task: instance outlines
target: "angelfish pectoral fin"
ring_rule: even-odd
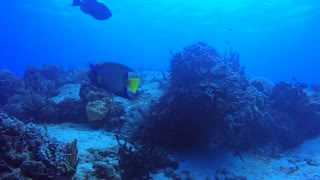
[[[133,94],[135,94],[139,86],[140,82],[140,78],[128,78],[128,86],[130,90],[131,90]]]

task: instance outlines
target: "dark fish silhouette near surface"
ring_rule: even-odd
[[[98,2],[96,1],[98,0],[73,0],[72,6],[80,6],[80,9],[85,13],[90,15],[96,19],[99,20],[105,20],[111,17],[112,15],[112,14],[108,7],[102,3]]]
[[[132,94],[135,94],[139,86],[140,82],[140,78],[137,77],[137,73],[133,70],[123,65],[117,63],[107,62],[103,62],[105,63],[95,64],[97,65],[90,64],[90,71],[87,73],[90,80],[95,86],[99,87],[108,91],[114,94],[127,99],[135,100],[134,97],[133,97],[128,94],[128,90],[130,90]],[[129,72],[134,72],[136,77],[128,77]]]

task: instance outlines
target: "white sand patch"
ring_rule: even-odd
[[[57,140],[64,142],[69,143],[75,139],[77,139],[78,143],[79,151],[79,156],[84,151],[91,148],[96,149],[110,149],[114,148],[118,145],[115,138],[114,134],[101,130],[95,130],[88,128],[83,125],[81,125],[70,123],[65,123],[57,125],[51,124],[47,125],[48,129],[48,134],[53,137],[57,138]]]
[[[248,180],[261,179],[320,179],[320,137],[315,139],[307,141],[297,148],[281,154],[278,159],[272,158],[266,156],[262,157],[252,152],[245,152],[241,154],[245,162],[241,161],[238,156],[234,157],[232,150],[215,146],[209,148],[205,150],[197,150],[193,149],[185,152],[181,151],[174,155],[180,163],[179,168],[175,171],[185,177],[186,172],[192,177],[196,179],[215,179],[216,170],[224,168],[228,171],[228,175],[234,174],[234,175],[247,177]],[[106,132],[102,130],[93,130],[82,125],[67,123],[57,125],[48,125],[48,134],[60,141],[69,143],[75,139],[78,139],[79,156],[81,160],[75,178],[78,179],[83,179],[85,172],[92,171],[92,164],[89,162],[84,162],[83,159],[89,154],[88,149],[98,149],[103,150],[116,151],[118,145],[113,133]],[[168,179],[162,173],[151,175],[156,179]]]
[[[79,101],[81,100],[79,95],[80,87],[82,85],[78,84],[67,84],[59,88],[59,94],[56,96],[51,98],[51,100],[57,104],[58,104],[65,100],[66,99],[73,99],[77,101]]]
[[[189,152],[176,154],[176,158],[181,162],[177,172],[182,173],[188,172],[190,176],[196,179],[215,179],[216,170],[224,168],[226,169],[229,175],[235,174],[234,175],[246,177],[248,180],[263,179],[320,179],[320,137],[312,140],[308,140],[299,147],[284,153],[280,154],[279,159],[267,157],[262,157],[252,152],[243,153],[241,154],[245,162],[241,161],[238,156],[233,157],[233,151],[218,147],[214,147],[206,152],[196,152],[194,151],[190,154]]]
[[[78,179],[84,179],[86,172],[93,171],[91,162],[85,162],[84,159],[90,154],[88,150],[91,149],[95,149],[112,151],[117,152],[118,144],[113,133],[111,133],[101,130],[95,130],[88,128],[84,125],[69,123],[64,123],[59,125],[53,124],[47,125],[48,133],[49,137],[54,137],[58,140],[66,143],[70,143],[75,139],[77,139],[78,153],[80,160],[75,178]]]

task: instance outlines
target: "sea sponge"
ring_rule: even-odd
[[[87,107],[86,105],[86,109],[87,119],[90,121],[96,121],[103,120],[105,118],[109,111],[109,107],[108,109],[106,102],[99,100],[95,100],[97,101],[88,102]]]

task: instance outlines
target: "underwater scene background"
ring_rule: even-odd
[[[0,179],[104,179],[117,180],[146,179],[200,179],[320,179],[320,82],[319,78],[320,66],[320,23],[320,2],[315,0],[270,0],[265,2],[249,0],[200,0],[196,1],[176,0],[123,1],[109,0],[45,0],[2,1],[0,16],[1,29],[0,68]]]
[[[132,67],[163,69],[169,66],[169,50],[177,52],[187,45],[199,41],[204,41],[216,48],[219,52],[223,52],[231,47],[241,53],[241,64],[245,66],[248,77],[259,76],[264,76],[274,81],[289,80],[294,77],[301,81],[308,83],[320,83],[315,74],[319,71],[318,56],[320,37],[319,33],[320,3],[315,0],[302,1],[298,0],[272,0],[264,2],[247,0],[233,1],[214,0],[188,1],[177,0],[173,1],[166,0],[136,1],[123,1],[109,0],[100,1],[107,5],[114,15],[106,21],[98,21],[80,11],[78,7],[70,7],[73,1],[53,0],[41,2],[22,0],[18,2],[12,1],[4,1],[1,12],[2,35],[1,46],[1,67],[9,67],[20,74],[26,66],[30,64],[41,65],[45,63],[53,63],[66,67],[86,67],[88,62],[112,61],[124,63]],[[27,58],[28,60],[20,61]]]

